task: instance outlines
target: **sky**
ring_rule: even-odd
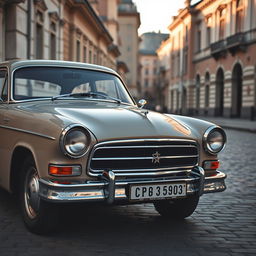
[[[183,8],[186,6],[184,4],[185,0],[133,0],[137,7],[137,9],[140,13],[141,24],[139,30],[139,35],[140,35],[146,32],[158,32],[160,29],[161,33],[169,33],[167,26],[168,27],[171,23],[172,19],[172,15],[173,16],[177,15],[179,9]]]

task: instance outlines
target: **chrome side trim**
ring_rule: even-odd
[[[108,157],[110,158],[92,158],[91,160],[97,161],[97,160],[101,161],[114,160],[144,160],[142,159],[152,160],[155,158],[153,157],[112,157],[114,158]],[[187,156],[160,156],[159,159],[171,159],[186,158],[190,158],[197,157],[200,155],[191,155]]]
[[[43,134],[30,131],[17,128],[7,126],[1,125],[0,124],[0,128],[7,129],[20,132],[30,134],[32,135],[41,137],[46,138],[51,140],[55,140],[56,138],[49,136]]]

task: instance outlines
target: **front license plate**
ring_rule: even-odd
[[[165,198],[173,198],[182,197],[186,196],[186,184],[184,183],[178,183],[172,184],[174,183],[170,184],[163,184],[143,185],[135,185],[130,187],[130,200],[151,200]]]

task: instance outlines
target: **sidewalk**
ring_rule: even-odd
[[[197,116],[196,118],[212,122],[224,128],[235,129],[235,130],[246,131],[256,133],[256,121],[252,121],[244,119],[235,119],[229,118],[213,117]]]

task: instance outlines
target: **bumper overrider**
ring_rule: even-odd
[[[197,194],[200,196],[206,193],[211,193],[224,191],[226,189],[225,180],[226,176],[224,173],[217,171],[215,176],[205,177],[205,173],[203,168],[196,166],[189,173],[185,178],[183,177],[161,178],[137,180],[115,180],[115,175],[113,171],[104,172],[101,178],[97,181],[87,181],[86,183],[72,184],[61,184],[55,183],[49,180],[40,179],[39,194],[41,199],[54,202],[89,201],[104,201],[110,204],[117,203],[122,201],[133,203],[129,199],[129,190],[132,185],[139,185],[144,186],[158,184],[166,184],[179,183],[181,182],[186,184],[186,196]],[[164,198],[159,198],[153,201],[163,199]]]

